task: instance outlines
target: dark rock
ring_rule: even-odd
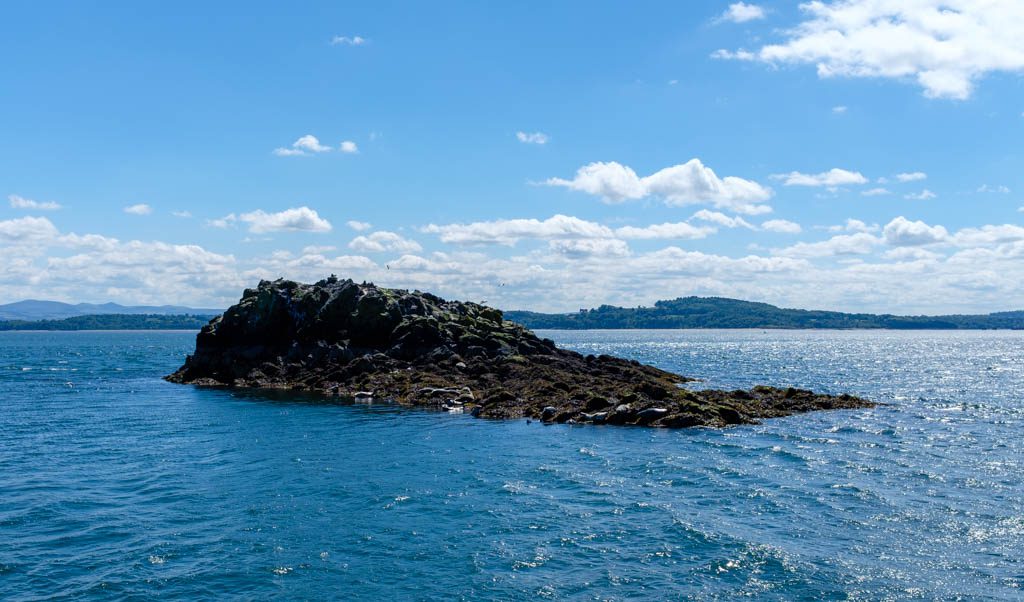
[[[478,304],[450,301],[425,293],[381,288],[332,277],[311,285],[282,280],[260,282],[256,288],[246,289],[240,301],[205,326],[197,336],[195,353],[187,357],[183,366],[166,379],[173,382],[212,386],[296,389],[362,399],[377,399],[462,412],[485,418],[539,418],[546,423],[557,422],[678,427],[731,425],[813,410],[869,407],[872,403],[849,395],[831,396],[793,388],[756,387],[750,391],[687,391],[677,384],[693,380],[633,361],[603,355],[587,356],[557,348],[553,342],[503,318],[501,311]]]

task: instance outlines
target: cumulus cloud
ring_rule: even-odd
[[[737,2],[729,5],[725,12],[719,18],[720,21],[726,21],[736,23],[743,23],[755,20],[765,19],[766,13],[764,8],[758,5],[741,2]]]
[[[42,217],[27,217],[0,221],[0,243],[21,243],[51,240],[57,236],[58,230],[49,219]]]
[[[136,204],[124,207],[123,210],[125,213],[135,215],[147,215],[151,214],[153,210],[152,207],[144,203]]]
[[[50,201],[37,201],[12,194],[8,196],[10,207],[17,209],[52,211],[58,210],[62,208],[60,204]]]
[[[978,188],[976,192],[983,193],[994,193],[1007,194],[1012,191],[1005,185],[992,186],[987,184],[984,184]]]
[[[971,247],[1010,243],[1024,241],[1024,227],[1009,224],[1001,225],[987,225],[977,228],[965,228],[960,230],[952,237],[952,241],[959,246]]]
[[[744,49],[740,49],[733,51],[725,49],[719,49],[712,52],[710,56],[715,59],[730,60],[752,61],[756,59],[758,56],[754,53]]]
[[[841,234],[824,241],[814,242],[800,242],[784,249],[774,251],[778,255],[792,257],[814,258],[849,255],[866,255],[874,251],[877,246],[882,242],[878,237],[862,232],[851,234]]]
[[[931,191],[927,189],[923,189],[922,191],[915,193],[911,193],[904,195],[904,198],[912,200],[929,200],[937,197],[937,195]]]
[[[655,224],[642,227],[626,226],[615,229],[593,222],[570,216],[556,215],[545,220],[525,219],[499,220],[467,224],[429,225],[421,230],[427,233],[438,234],[442,242],[465,245],[498,244],[511,246],[524,239],[543,240],[599,240],[622,239],[680,239],[691,240],[702,239],[717,231],[714,227],[698,226],[685,222]],[[572,245],[552,245],[551,248],[566,249]]]
[[[923,180],[927,178],[927,174],[923,172],[918,171],[914,172],[909,172],[899,173],[894,176],[900,182],[907,182],[918,181]]]
[[[281,147],[274,150],[273,153],[279,156],[304,156],[313,153],[322,153],[330,151],[332,147],[321,144],[318,138],[310,133],[302,136],[292,143],[290,148]]]
[[[262,210],[258,210],[237,215],[232,213],[220,218],[209,220],[205,223],[209,226],[219,228],[228,228],[239,222],[248,223],[248,231],[254,233],[262,233],[287,231],[294,232],[315,232],[320,233],[332,231],[332,225],[325,219],[321,218],[315,210],[303,206],[274,213],[269,213]]]
[[[332,225],[326,220],[320,217],[316,211],[304,206],[274,213],[270,213],[260,210],[242,214],[238,216],[238,220],[249,224],[249,232],[258,233],[289,231],[316,232],[320,233],[332,231]]]
[[[782,306],[907,313],[1008,310],[1007,299],[1024,298],[1024,227],[1010,224],[967,227],[951,235],[939,226],[897,218],[878,236],[856,230],[874,228],[857,220],[849,220],[842,234],[821,242],[807,242],[763,255],[730,256],[671,246],[652,250],[630,249],[619,230],[584,221],[533,239],[545,242],[521,253],[502,249],[494,253],[458,248],[452,252],[396,252],[386,266],[358,253],[336,256],[331,246],[308,246],[297,252],[283,249],[240,259],[208,251],[197,245],[174,245],[158,241],[122,241],[97,234],[60,233],[45,217],[24,217],[0,222],[0,292],[6,301],[30,296],[77,300],[224,306],[237,300],[239,291],[262,278],[284,277],[313,282],[331,273],[392,286],[429,290],[451,298],[484,299],[500,307],[564,312],[605,303],[633,306],[683,294],[710,295],[765,300]]]
[[[780,219],[767,220],[761,224],[761,228],[766,231],[778,233],[795,234],[802,232],[802,227],[797,223],[791,221]]]
[[[1024,64],[1024,5],[1018,0],[838,0],[831,2],[816,0],[799,5],[807,19],[783,33],[787,37],[782,43],[765,45],[755,52],[723,50],[715,53],[716,58],[763,61],[767,63],[816,64],[818,77],[874,77],[916,81],[928,98],[966,99],[971,95],[978,79],[991,72],[1022,72]]]
[[[843,105],[838,105],[840,106],[835,106],[831,109],[834,114],[844,114],[848,111],[848,107]]]
[[[831,232],[838,232],[842,231],[874,233],[880,230],[879,224],[868,224],[861,220],[850,218],[848,218],[844,224],[840,225],[829,226],[827,229]]]
[[[665,168],[646,177],[639,177],[633,169],[616,162],[595,162],[581,167],[572,179],[551,178],[546,181],[548,185],[559,186],[601,197],[606,203],[617,203],[651,196],[661,198],[668,206],[679,206],[706,203],[718,208],[728,209],[745,214],[757,214],[771,212],[771,207],[760,203],[772,197],[772,191],[756,182],[733,176],[718,177],[713,170],[695,158],[685,163]]]
[[[349,243],[349,248],[363,252],[382,252],[415,253],[422,250],[421,245],[396,233],[387,231],[377,231],[367,235],[358,236]]]
[[[342,142],[339,147],[340,152],[348,154],[355,154],[359,152],[357,144],[353,141],[346,140]]]
[[[879,196],[893,194],[890,190],[881,187],[877,187],[868,190],[862,191],[860,195],[869,197],[874,196]]]
[[[844,185],[854,185],[865,184],[868,180],[860,173],[838,168],[833,168],[828,171],[816,174],[807,174],[796,171],[785,174],[777,174],[770,176],[774,179],[782,180],[784,185],[789,186],[832,187]]]
[[[345,223],[351,229],[357,231],[364,231],[372,228],[372,224],[366,222],[355,220],[350,220]]]
[[[728,228],[733,228],[742,227],[754,230],[757,228],[742,218],[737,216],[735,217],[726,215],[720,212],[716,212],[704,209],[698,211],[690,218],[716,224]]]
[[[330,45],[334,46],[338,45],[351,46],[361,46],[366,44],[367,40],[359,35],[351,36],[334,35],[330,41]]]
[[[421,230],[426,233],[437,234],[442,242],[467,245],[478,244],[492,244],[513,245],[522,239],[564,239],[613,238],[613,232],[608,227],[574,217],[559,214],[545,220],[529,219],[514,219],[443,225],[430,224]]]
[[[615,230],[615,235],[622,238],[633,239],[701,239],[716,232],[715,228],[704,226],[695,226],[687,222],[676,222],[650,225],[645,227],[637,227],[629,226],[621,227]]]
[[[186,219],[193,217],[191,213],[185,209],[181,211],[172,211],[172,215],[175,217]]]
[[[898,247],[887,250],[883,255],[884,258],[896,261],[933,261],[943,256],[939,253],[918,247]]]
[[[948,240],[950,233],[941,225],[931,226],[922,221],[911,221],[900,215],[888,223],[882,230],[882,237],[888,245],[897,247],[904,246],[920,246],[944,242]]]
[[[626,241],[615,239],[571,239],[567,240],[553,240],[549,242],[549,248],[558,254],[573,258],[586,257],[624,257],[630,254],[630,250]]]
[[[545,145],[549,140],[549,136],[542,132],[534,132],[530,133],[521,131],[517,131],[516,136],[517,140],[522,143],[528,144]]]

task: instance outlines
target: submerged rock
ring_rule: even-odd
[[[656,426],[661,427],[724,426],[815,410],[869,407],[873,403],[850,395],[820,395],[807,390],[757,387],[749,391],[688,391],[678,385],[694,380],[633,361],[602,355],[584,355],[560,348],[517,324],[504,320],[500,310],[474,303],[445,300],[428,293],[383,288],[332,277],[311,285],[285,280],[261,281],[256,289],[246,289],[240,301],[204,327],[197,336],[195,353],[167,381],[194,385],[294,389],[350,398],[391,400],[406,405],[431,407],[491,418],[536,418],[545,422]]]

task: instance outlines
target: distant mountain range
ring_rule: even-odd
[[[780,308],[769,304],[714,297],[684,297],[673,300],[659,301],[652,307],[623,308],[606,305],[597,308],[566,314],[549,314],[525,311],[504,311],[504,318],[534,329],[632,329],[753,328],[776,329],[1024,329],[1024,310],[978,315],[909,316],[860,314]]]
[[[21,320],[30,321],[64,319],[78,316],[119,314],[124,315],[191,315],[212,316],[222,313],[222,309],[196,308],[166,305],[160,306],[126,306],[114,303],[94,304],[83,303],[75,304],[41,300],[25,300],[0,306],[0,320]]]

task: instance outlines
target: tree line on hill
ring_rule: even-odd
[[[1024,310],[978,315],[911,316],[884,315],[779,308],[769,304],[714,297],[684,297],[671,300],[658,301],[651,307],[628,308],[603,305],[597,308],[566,314],[551,314],[523,311],[505,311],[504,318],[534,329],[678,329],[711,328],[818,329],[1024,329]]]
[[[174,315],[152,314],[102,314],[77,316],[61,319],[37,320],[12,320],[0,321],[0,331],[26,330],[65,331],[92,330],[198,330],[211,319],[211,315]]]

